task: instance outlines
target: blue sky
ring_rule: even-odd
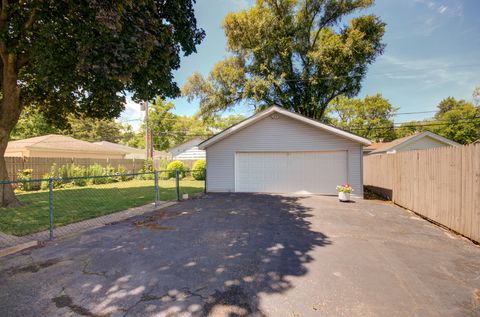
[[[480,0],[377,0],[373,7],[363,12],[377,14],[387,25],[384,41],[387,45],[384,53],[369,69],[359,97],[380,93],[403,112],[433,111],[442,98],[450,96],[460,99],[471,99],[474,88],[480,85]],[[226,41],[221,24],[223,18],[228,12],[242,10],[254,4],[251,0],[198,0],[196,7],[197,22],[206,32],[206,38],[198,48],[197,54],[183,58],[180,69],[175,72],[175,78],[180,87],[193,72],[197,71],[207,76],[214,64],[229,54],[225,49]],[[198,109],[198,102],[190,103],[182,97],[174,100],[176,114],[193,115]],[[142,118],[139,106],[129,101],[120,121]],[[399,122],[430,117],[431,113],[410,115],[398,115],[394,121]],[[251,110],[243,106],[235,109],[234,113],[250,114]],[[130,121],[135,127],[139,121]]]

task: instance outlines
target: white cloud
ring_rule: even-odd
[[[462,0],[413,0],[413,3],[427,10],[421,11],[416,15],[415,24],[419,24],[409,33],[423,36],[430,36],[435,31],[442,26],[445,26],[455,21],[452,20],[462,20],[464,11]]]
[[[463,4],[461,0],[414,0],[414,2],[419,3],[425,5],[429,9],[434,12],[441,15],[454,16],[463,16]]]
[[[142,122],[144,116],[144,112],[142,110],[141,112],[140,104],[137,103],[132,100],[130,96],[126,97],[125,109],[118,120],[120,122],[131,124],[135,131],[139,129]]]
[[[476,69],[473,62],[466,61],[461,64],[455,63],[449,60],[439,58],[421,59],[410,59],[389,55],[385,55],[380,58],[386,64],[389,71],[382,75],[390,79],[407,80],[418,82],[418,89],[427,89],[448,84],[462,86],[470,86],[477,78],[476,73],[480,64],[476,63]]]

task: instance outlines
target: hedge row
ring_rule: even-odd
[[[53,188],[79,186],[79,187],[96,184],[104,184],[130,180],[134,178],[132,175],[124,175],[132,173],[123,167],[115,168],[109,165],[104,167],[99,164],[95,164],[85,167],[74,164],[68,164],[59,167],[54,163],[49,172],[43,175],[42,179],[56,178],[68,179],[66,180],[53,180]],[[158,175],[162,179],[167,179],[174,178],[176,173],[175,171],[179,171],[180,178],[185,178],[187,171],[182,161],[172,161],[165,167],[159,166],[166,172],[162,172]],[[48,181],[40,182],[28,182],[20,183],[19,189],[25,191],[46,190],[50,186]],[[192,177],[197,180],[205,180],[205,175],[204,170],[206,166],[206,160],[199,160],[194,163],[192,170]],[[151,160],[145,160],[144,165],[139,173],[148,173],[135,176],[139,179],[153,180],[154,176],[153,174],[154,168]],[[32,169],[25,169],[17,173],[17,180],[32,180]]]

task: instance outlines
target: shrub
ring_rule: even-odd
[[[154,179],[154,175],[152,171],[151,173],[150,173],[139,175],[139,179],[146,180],[152,180]]]
[[[43,180],[40,185],[41,190],[48,190],[49,188],[49,181]],[[50,174],[48,173],[47,173],[42,176],[42,179],[46,179],[50,178]]]
[[[103,168],[100,164],[96,163],[95,164],[88,166],[86,170],[87,170],[86,172],[88,176],[102,176],[103,174]]]
[[[167,167],[169,178],[171,178],[175,177],[175,171],[179,171],[179,177],[182,178],[186,175],[185,174],[186,169],[183,163],[183,162],[176,160],[178,161],[173,161],[168,164]]]
[[[170,162],[167,166],[167,169],[169,177],[170,178],[176,177],[175,176],[175,171],[179,171],[178,172],[180,178],[184,178],[186,169],[185,166],[182,161],[172,161],[174,162]]]
[[[157,163],[158,169],[159,170],[166,170],[166,169],[168,165],[169,161],[165,159],[158,159]]]
[[[119,181],[119,178],[115,176],[109,177],[98,177],[101,176],[106,176],[113,175],[117,174],[117,171],[110,165],[106,165],[108,166],[104,167],[96,162],[95,164],[91,165],[87,168],[87,175],[90,176],[94,176],[94,178],[89,178],[88,181],[91,184],[96,184],[94,185],[103,184],[114,183]]]
[[[144,160],[144,163],[142,169],[139,171],[142,173],[153,173],[154,170],[153,165],[153,160],[151,158],[147,158],[149,159]]]
[[[116,171],[116,175],[117,173],[119,176],[118,180],[121,181],[126,181],[134,179],[132,175],[124,175],[130,173],[125,167],[121,166],[119,166]]]
[[[59,169],[55,163],[54,162],[50,168],[50,172],[43,175],[41,179],[55,178],[59,178],[61,177],[59,171]],[[49,182],[46,180],[41,182],[41,189],[44,190],[48,190],[49,188]],[[58,188],[62,186],[62,181],[58,180],[54,180],[53,183],[53,188]]]
[[[149,173],[147,174],[143,174],[138,176],[138,179],[149,180],[153,180],[154,178],[154,173],[153,175],[154,170],[153,165],[153,161],[151,158],[147,158],[149,159],[144,160],[144,164],[142,168],[143,169],[140,169],[139,173]]]
[[[205,159],[201,159],[194,162],[192,169],[192,175],[195,180],[205,180],[205,173],[206,165],[206,161]]]
[[[166,171],[169,161],[164,159],[159,159],[157,162],[158,170],[162,172],[159,173],[159,178],[163,180],[166,180],[170,178],[170,173]]]
[[[101,176],[105,176],[105,168],[96,162],[95,164],[91,165],[87,167],[87,175],[90,176],[94,176],[94,178],[89,178],[88,181],[89,184],[105,184],[109,182],[109,181],[107,177],[98,177]]]
[[[87,170],[83,167],[76,165],[78,166],[73,166],[71,171],[72,177],[85,177],[86,171]],[[87,179],[85,178],[77,178],[79,179],[74,179],[72,180],[72,184],[76,186],[86,186],[87,184]]]
[[[25,182],[20,183],[20,189],[24,191],[34,191],[40,189],[40,183],[36,182],[27,182],[31,180],[32,180],[32,176],[33,170],[31,169],[26,169],[18,171],[17,176],[17,180],[23,181],[27,181]]]
[[[56,164],[54,162],[50,168],[50,172],[49,173],[45,173],[41,178],[46,180],[42,181],[40,186],[42,190],[48,190],[49,188],[49,181],[47,180],[46,179],[53,178],[59,178],[59,171]],[[58,188],[62,186],[62,182],[58,180],[54,180],[53,183],[53,188]]]
[[[68,165],[61,166],[58,170],[58,176],[62,178],[71,178],[82,177],[86,176],[86,169],[83,167],[78,165],[72,164],[66,164]],[[74,186],[86,186],[88,181],[84,178],[79,178],[77,179],[73,179],[70,181],[67,180],[65,184],[69,184],[69,183]]]
[[[117,173],[117,172],[114,167],[110,166],[112,165],[107,165],[103,170],[103,175],[105,176],[116,175]],[[114,177],[105,177],[106,183],[112,183],[117,182],[119,181],[119,177],[118,177],[112,176]]]

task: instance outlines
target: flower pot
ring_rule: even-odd
[[[339,201],[343,202],[347,202],[350,201],[350,193],[344,192],[338,192],[338,195]]]

